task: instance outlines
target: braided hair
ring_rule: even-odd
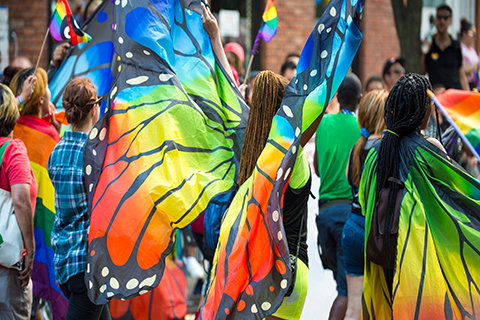
[[[254,170],[258,158],[266,145],[274,116],[280,107],[288,83],[287,79],[270,71],[266,70],[259,73],[255,79],[250,112],[243,143],[239,171],[238,185],[241,185],[250,177]]]
[[[396,83],[392,89],[386,101],[384,113],[384,119],[388,130],[382,138],[378,154],[376,172],[377,176],[376,195],[376,199],[379,199],[380,191],[384,188],[390,188],[387,207],[386,219],[383,232],[386,235],[389,235],[393,222],[396,201],[396,197],[400,187],[397,183],[388,182],[389,176],[400,180],[400,174],[399,170],[401,161],[399,152],[400,140],[404,137],[419,130],[419,128],[429,115],[431,100],[427,93],[427,89],[432,90],[431,84],[425,77],[417,74],[408,74],[401,77]],[[384,254],[386,262],[391,261],[390,248],[390,236],[384,236],[383,239]],[[386,267],[384,270],[387,273]]]

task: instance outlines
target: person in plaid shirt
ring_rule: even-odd
[[[83,153],[90,130],[97,121],[99,116],[99,100],[97,96],[95,86],[86,78],[80,78],[73,81],[66,87],[63,98],[63,104],[67,120],[72,126],[72,132],[66,132],[51,154],[48,163],[48,172],[55,189],[55,204],[56,214],[51,239],[55,254],[54,259],[56,280],[59,284],[62,291],[69,300],[67,319],[111,319],[107,305],[95,305],[88,299],[84,276],[86,268],[88,233],[90,223],[88,214],[86,190],[83,181],[84,174],[83,163]]]

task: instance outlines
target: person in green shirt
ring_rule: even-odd
[[[345,175],[346,168],[350,151],[358,139],[360,134],[357,118],[354,114],[361,98],[362,85],[359,79],[354,73],[348,73],[337,92],[337,97],[340,107],[340,112],[333,114],[325,114],[316,132],[314,165],[316,174],[320,177],[319,202],[319,212],[316,219],[318,234],[318,249],[324,268],[332,270],[337,283],[337,289],[338,295],[333,304],[330,311],[329,319],[343,319],[347,308],[347,286],[341,242],[343,227],[350,214],[352,199],[351,189]]]

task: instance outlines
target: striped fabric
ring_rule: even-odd
[[[35,244],[36,248],[32,273],[33,289],[34,295],[51,301],[54,319],[64,319],[67,311],[68,301],[64,296],[55,281],[53,262],[54,253],[51,245],[50,236],[54,221],[55,216],[54,199],[54,189],[47,172],[47,163],[50,154],[60,138],[53,126],[46,121],[37,117],[28,115],[20,117],[14,130],[13,137],[22,140],[25,144],[30,161],[38,186],[38,191],[34,216],[34,230]]]

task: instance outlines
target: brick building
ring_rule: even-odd
[[[25,56],[34,64],[36,63],[40,50],[50,19],[50,12],[49,7],[50,1],[44,0],[1,0],[0,5],[8,8],[8,13],[9,35],[10,39],[9,44],[9,61],[11,62],[15,56],[15,49],[18,55]],[[40,61],[40,67],[47,68],[49,61],[49,40],[46,47]],[[16,48],[16,42],[18,45]]]
[[[384,62],[387,58],[400,55],[400,47],[395,25],[391,0],[367,0],[362,23],[364,38],[358,54],[358,70],[355,70],[363,80],[375,74],[381,76]],[[316,14],[316,5],[314,0],[306,1],[274,0],[279,18],[279,26],[276,37],[269,43],[261,48],[262,58],[261,65],[262,69],[270,69],[279,72],[286,55],[291,52],[296,52],[300,53],[318,18]]]
[[[295,1],[287,0],[275,0],[275,5],[278,13],[279,27],[276,37],[268,44],[261,43],[259,58],[255,58],[254,69],[270,69],[278,73],[287,53],[296,52],[300,53],[320,14],[314,0]],[[364,81],[373,74],[380,75],[386,58],[400,55],[400,48],[391,4],[391,0],[367,0],[362,23],[364,38],[357,57],[354,70]],[[2,0],[0,6],[8,6],[10,34],[9,55],[11,62],[15,53],[15,44],[11,35],[15,34],[18,41],[18,55],[25,55],[35,64],[50,19],[52,3],[56,0]],[[248,10],[247,6],[250,1],[253,13],[251,26],[255,33],[260,24],[261,15],[265,4],[265,0],[210,0],[213,11],[223,8],[239,10],[245,21]],[[437,4],[448,2],[454,7],[454,20],[462,14],[457,12],[465,9],[456,4],[455,0],[423,0],[425,5],[430,5],[430,9],[425,10],[429,15]],[[480,6],[474,4],[475,0],[461,0],[470,2],[465,10],[471,11],[469,19],[479,21],[480,13]],[[52,43],[49,38],[39,66],[47,68],[52,50]],[[243,36],[239,43],[245,44],[245,34]],[[322,0],[323,7],[328,0]],[[251,34],[252,42],[256,34]],[[470,10],[474,6],[477,10]]]

